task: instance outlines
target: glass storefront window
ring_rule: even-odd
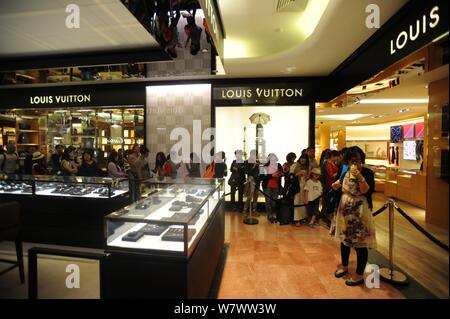
[[[106,163],[107,157],[111,150],[124,150],[131,149],[134,144],[144,144],[144,107],[110,107],[108,108],[52,109],[13,109],[0,111],[0,129],[1,137],[0,146],[5,147],[10,142],[14,143],[19,156],[33,148],[50,157],[54,150],[56,145],[61,144],[65,146],[71,145],[77,148],[80,154],[85,150],[92,150],[99,164]]]

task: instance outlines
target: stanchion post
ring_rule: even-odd
[[[257,219],[252,216],[254,202],[253,204],[253,197],[254,193],[256,190],[256,185],[252,182],[254,181],[249,181],[250,185],[249,184],[250,189],[249,196],[250,196],[249,215],[246,219],[245,217],[243,221],[245,224],[251,225],[255,225],[259,223],[258,219]]]
[[[389,268],[384,267],[380,269],[380,275],[381,279],[393,284],[407,284],[408,280],[407,276],[403,273],[394,269],[394,258],[393,254],[394,246],[394,212],[395,202],[391,197],[388,201],[389,213]]]

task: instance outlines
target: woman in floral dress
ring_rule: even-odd
[[[348,274],[348,264],[351,248],[352,247],[356,250],[357,256],[357,265],[356,274],[346,281],[346,285],[353,286],[361,284],[365,281],[363,277],[368,258],[368,249],[376,248],[376,244],[375,229],[372,214],[372,200],[371,196],[374,190],[374,173],[369,169],[362,166],[365,159],[365,154],[359,147],[352,147],[348,150],[347,157],[350,170],[346,173],[342,182],[342,195],[336,216],[336,223],[335,236],[341,240],[341,265],[335,273],[335,277],[339,278]],[[340,186],[340,181],[333,185],[334,190]]]

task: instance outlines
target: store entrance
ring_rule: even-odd
[[[215,106],[215,125],[216,129],[215,146],[215,152],[225,151],[225,161],[229,171],[235,156],[235,150],[242,150],[243,154],[243,160],[249,160],[250,156],[252,150],[258,150],[258,161],[263,165],[267,163],[267,158],[270,153],[274,153],[278,157],[280,165],[285,163],[287,153],[294,152],[299,157],[302,150],[308,148],[309,128],[309,106],[258,106],[251,105],[247,106]],[[259,193],[258,202],[264,202],[264,197]],[[230,187],[228,182],[226,183],[226,193],[230,193]],[[231,175],[230,170],[225,178],[228,181]],[[231,198],[228,196],[227,201]]]

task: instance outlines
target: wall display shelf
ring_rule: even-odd
[[[346,143],[347,147],[356,146],[360,147],[365,153],[367,159],[376,159],[387,160],[388,158],[389,141],[383,140],[368,140],[364,141],[356,140],[347,140]]]
[[[110,214],[105,217],[105,249],[108,254],[103,264],[102,269],[105,286],[106,298],[207,298],[224,244],[224,225],[223,180],[180,179],[166,180],[149,179],[145,182],[152,191],[146,194],[146,197]]]

